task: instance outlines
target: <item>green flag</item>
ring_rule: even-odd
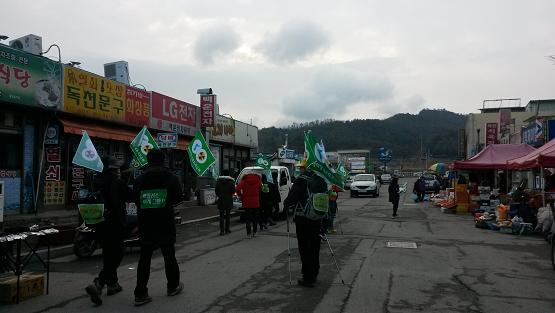
[[[263,168],[264,170],[268,170],[271,169],[271,162],[268,158],[261,154],[259,154],[256,160],[256,166]]]
[[[343,179],[346,179],[348,175],[348,172],[345,167],[343,163],[339,162],[341,163],[338,163],[336,170],[335,170],[338,175]]]
[[[130,144],[130,147],[133,153],[135,161],[139,164],[139,167],[142,167],[148,163],[146,156],[151,149],[157,149],[159,148],[156,142],[145,125],[142,129]]]
[[[211,152],[201,132],[197,130],[197,133],[188,147],[188,153],[192,168],[194,169],[198,176],[202,176],[211,165],[215,162],[215,158]]]
[[[86,131],[83,131],[83,135],[76,152],[74,157],[71,163],[99,172],[103,172],[103,164],[100,157],[97,152]]]
[[[332,169],[331,169],[326,161],[325,151],[323,145],[320,143],[318,143],[310,131],[304,133],[305,140],[304,141],[305,147],[305,151],[307,158],[307,169],[311,170],[315,172],[327,181],[328,183],[336,185],[341,188],[344,188],[344,180]]]

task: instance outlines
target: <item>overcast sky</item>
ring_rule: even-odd
[[[302,0],[257,1],[251,0],[199,1],[131,0],[125,1],[20,0],[3,2],[1,6],[0,33],[15,38],[31,33],[42,36],[44,49],[54,43],[61,45],[62,62],[79,61],[83,69],[103,75],[103,63],[128,60],[132,83],[139,83],[152,90],[198,105],[197,88],[212,87],[218,97],[221,112],[262,127],[320,119],[385,118],[397,113],[416,113],[423,108],[441,108],[460,113],[476,112],[485,99],[522,98],[522,106],[532,99],[555,98],[555,63],[547,58],[555,53],[555,0],[516,1],[510,0],[483,1],[413,0],[352,1]]]

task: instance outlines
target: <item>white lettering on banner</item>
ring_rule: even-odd
[[[183,104],[179,104],[172,100],[167,105],[165,97],[162,100],[162,112],[163,116],[172,118],[173,119],[178,119],[184,121],[191,120],[195,120],[195,112],[194,107],[189,107]]]

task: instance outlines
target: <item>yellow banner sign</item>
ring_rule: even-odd
[[[125,85],[91,73],[69,66],[64,66],[64,111],[77,114],[104,120],[123,122],[125,109],[126,91]]]

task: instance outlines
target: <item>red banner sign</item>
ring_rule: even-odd
[[[185,135],[194,135],[197,127],[197,107],[191,104],[154,92],[152,92],[152,117],[150,123],[150,127],[163,130],[174,132]]]
[[[150,93],[146,91],[137,88],[126,86],[126,97],[125,112],[124,119],[126,123],[140,127],[149,125],[150,109]]]
[[[485,143],[486,141],[486,146],[491,144],[495,144],[497,142],[498,128],[498,123],[486,123],[486,138]]]
[[[201,127],[213,127],[214,125],[214,119],[215,115],[214,108],[215,108],[216,96],[214,95],[201,95],[200,99],[201,117]]]

